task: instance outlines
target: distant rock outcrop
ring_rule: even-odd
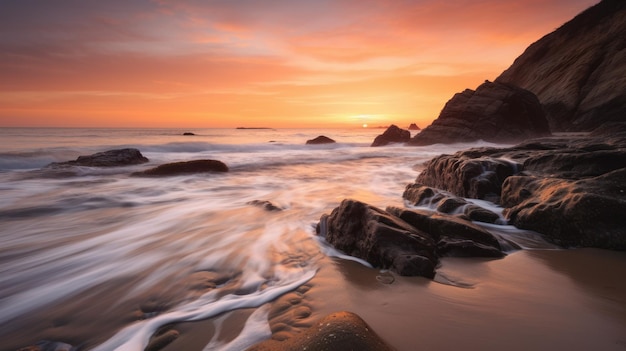
[[[305,141],[307,145],[309,145],[326,144],[335,143],[335,140],[332,139],[328,137],[322,135],[310,140]]]
[[[547,117],[552,131],[590,131],[606,122],[626,120],[626,0],[604,0],[583,12],[556,30],[529,46],[522,55],[518,57],[512,65],[497,78],[496,82],[511,84],[524,88],[536,94],[547,113]]]
[[[410,140],[409,145],[428,145],[438,143],[468,142],[482,140],[496,142],[514,143],[530,138],[550,135],[548,124],[541,105],[534,94],[526,90],[512,85],[486,81],[478,87],[476,91],[469,89],[457,94],[447,102],[437,119]]]
[[[150,162],[147,158],[143,156],[139,150],[132,148],[126,148],[124,149],[115,149],[84,156],[79,156],[76,160],[56,163],[52,163],[47,167],[81,166],[94,167],[114,167],[134,165]]]
[[[183,135],[186,136],[193,136],[196,134],[192,132],[184,132]]]
[[[387,128],[383,134],[377,136],[371,145],[373,147],[382,146],[387,145],[391,143],[407,143],[410,139],[410,131],[402,129],[395,125],[392,125]]]
[[[409,131],[420,130],[422,129],[414,123],[411,123],[409,127],[408,128]]]
[[[192,161],[179,162],[164,164],[144,171],[132,173],[135,176],[172,176],[189,174],[213,172],[228,172],[229,170],[226,164],[217,160],[194,160]]]

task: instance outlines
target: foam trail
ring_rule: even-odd
[[[150,338],[159,327],[171,323],[185,321],[195,321],[212,317],[225,312],[237,309],[258,307],[275,299],[281,295],[293,290],[309,281],[315,275],[316,271],[312,270],[307,272],[297,279],[280,286],[271,286],[263,290],[246,295],[236,295],[232,294],[224,296],[216,301],[217,291],[213,291],[190,303],[182,306],[178,309],[158,316],[152,319],[133,324],[123,329],[106,342],[96,347],[93,351],[139,351],[144,349],[148,344]]]
[[[329,245],[323,238],[319,237],[315,237],[320,244],[320,249],[326,256],[339,258],[341,259],[353,261],[358,263],[369,268],[374,268],[371,264],[365,260],[352,256],[345,254]]]
[[[271,337],[271,330],[268,321],[269,310],[268,306],[263,306],[252,313],[246,322],[243,329],[237,337],[227,344],[216,340],[216,336],[220,333],[216,331],[215,335],[211,341],[205,347],[202,351],[212,351],[216,350],[225,351],[237,351],[244,350],[258,342],[262,341]]]

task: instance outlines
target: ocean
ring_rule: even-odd
[[[409,334],[395,335],[402,329],[386,331],[385,320],[413,317],[384,314],[393,307],[378,309],[362,297],[346,298],[345,292],[361,288],[377,296],[384,290],[402,300],[410,288],[413,298],[434,299],[444,312],[459,307],[458,295],[480,286],[483,278],[492,284],[502,277],[491,277],[484,269],[498,271],[518,259],[546,274],[556,274],[547,262],[563,254],[533,233],[502,225],[486,227],[526,248],[501,260],[449,259],[436,279],[394,277],[395,284],[381,284],[375,279],[384,273],[332,249],[315,236],[315,226],[322,214],[328,213],[347,197],[380,207],[403,206],[402,193],[406,185],[414,181],[424,162],[437,155],[477,146],[497,146],[486,142],[418,147],[395,145],[372,148],[370,144],[384,129],[111,129],[1,128],[0,133],[0,291],[0,350],[13,350],[39,342],[73,346],[75,350],[143,350],[154,337],[175,325],[177,339],[189,350],[240,350],[271,336],[272,302],[298,290],[307,316],[285,318],[290,331],[294,332],[325,312],[344,307],[359,311],[389,343],[401,350],[413,342]],[[126,147],[138,148],[150,161],[146,164],[113,168],[75,167],[62,173],[46,168],[49,163],[73,160],[82,155]],[[159,178],[130,177],[131,173],[165,163],[212,158],[228,164],[229,173],[201,174]],[[322,134],[338,141],[334,144],[306,145],[306,141]],[[618,299],[620,323],[608,322],[618,330],[626,324],[625,304]],[[270,202],[283,211],[267,211],[250,203],[257,200]],[[425,343],[436,348],[449,344],[437,333]],[[610,334],[610,345],[626,346],[626,340]],[[518,309],[529,308],[529,302],[520,299]],[[616,264],[624,264],[624,256],[616,256]],[[502,295],[518,283],[510,282]],[[608,256],[582,251],[587,256]],[[514,273],[526,270],[522,266],[513,269]],[[498,212],[498,206],[482,203]],[[473,308],[482,309],[474,299]]]

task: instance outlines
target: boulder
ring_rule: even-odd
[[[495,81],[517,85],[534,93],[544,107],[552,131],[590,131],[608,122],[623,121],[626,114],[626,38],[626,2],[622,0],[603,0],[531,45]]]
[[[551,135],[543,109],[536,96],[532,92],[512,85],[486,81],[475,90],[467,89],[461,93],[457,93],[452,99],[447,102],[437,119],[430,125],[414,136],[408,144],[418,146],[442,143],[470,142],[480,140],[493,142],[510,143],[518,142],[526,139]]]
[[[332,139],[322,135],[310,140],[306,140],[306,144],[311,145],[322,144],[326,144],[335,143],[335,140]]]
[[[328,243],[349,255],[361,258],[380,268],[393,270],[401,275],[412,276],[417,275],[432,278],[438,261],[435,254],[436,244],[428,234],[419,231],[398,218],[380,209],[358,201],[346,199],[327,216],[323,215],[318,226],[318,234],[324,237]]]
[[[410,139],[410,131],[402,129],[395,125],[391,125],[391,126],[387,128],[383,134],[377,136],[371,145],[373,147],[382,146],[387,145],[391,143],[407,143]]]
[[[250,347],[245,351],[285,351],[300,350],[317,351],[340,350],[381,351],[389,351],[394,350],[384,342],[361,317],[353,313],[344,311],[330,314],[317,321],[314,325],[293,337],[283,341],[273,340],[264,341]]]
[[[489,200],[497,203],[500,195],[502,183],[507,177],[517,173],[521,170],[521,165],[511,160],[486,156],[474,157],[477,155],[471,152],[459,152],[453,155],[441,155],[427,162],[424,170],[417,176],[416,183],[452,192],[455,195],[463,197]]]
[[[510,176],[504,183],[502,197],[503,205],[507,207],[504,213],[512,224],[519,228],[532,230],[542,233],[558,245],[565,246],[580,246],[622,250],[626,250],[626,188],[626,167],[595,177],[587,178],[575,181],[567,179],[526,176]]]
[[[453,216],[432,211],[422,210],[410,210],[393,207],[389,207],[385,210],[391,214],[398,217],[418,230],[428,233],[437,243],[437,256],[485,257],[503,257],[504,253],[498,239],[493,235],[481,227],[463,219]]]
[[[189,174],[215,172],[228,172],[228,168],[227,165],[220,161],[214,160],[192,160],[194,161],[179,162],[164,164],[144,171],[132,173],[135,176],[172,176]]]
[[[52,163],[47,166],[55,168],[57,167],[76,166],[99,167],[113,167],[135,165],[150,162],[147,158],[143,156],[139,150],[132,148],[125,148],[123,149],[115,149],[84,156],[79,156],[76,160],[56,163]]]
[[[325,238],[328,243],[349,255],[361,258],[378,268],[389,269],[401,275],[415,275],[433,278],[440,257],[445,256],[502,257],[504,254],[497,238],[482,228],[466,220],[453,216],[425,210],[408,210],[392,207],[383,210],[358,201],[346,199],[328,215],[323,215],[317,227],[317,233]]]

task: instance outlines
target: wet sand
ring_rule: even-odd
[[[622,278],[626,270],[626,253],[593,249],[528,251],[515,252],[500,260],[456,258],[445,258],[435,281],[417,277],[403,277],[362,266],[355,262],[325,258],[317,275],[303,287],[278,299],[272,304],[269,318],[274,340],[287,340],[304,332],[322,318],[337,311],[349,311],[357,314],[391,347],[401,351],[418,349],[543,350],[565,349],[572,350],[626,350],[626,282]],[[162,350],[201,350],[212,338],[212,320],[175,326],[182,335]],[[232,337],[237,334],[251,310],[243,310],[219,317],[231,319]],[[228,334],[223,334],[224,341],[228,341]],[[286,341],[285,346],[294,346]]]
[[[357,313],[389,344],[399,350],[427,349],[534,350],[566,349],[571,350],[626,350],[626,282],[622,278],[626,270],[626,253],[591,249],[569,250],[519,251],[499,260],[445,258],[436,279],[447,284],[421,278],[395,277],[392,284],[382,284],[377,279],[377,272],[350,262],[335,262],[336,270],[324,269],[313,279],[311,293],[317,311],[321,314],[341,309]]]

